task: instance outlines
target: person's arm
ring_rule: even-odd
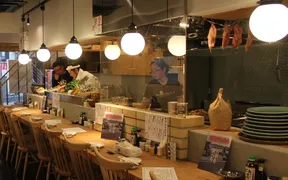
[[[54,87],[58,85],[59,83],[58,84],[59,75],[58,75],[53,72],[52,79],[52,87]]]

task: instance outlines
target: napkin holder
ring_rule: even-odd
[[[116,148],[119,153],[125,156],[132,157],[137,157],[141,156],[142,152],[142,150],[138,147],[134,146],[128,142],[126,141],[122,142],[120,142],[116,144]]]

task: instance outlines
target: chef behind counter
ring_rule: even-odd
[[[77,65],[73,66],[69,66],[65,69],[69,72],[70,76],[74,78],[74,80],[77,80],[78,82],[79,89],[83,92],[99,92],[101,87],[100,84],[99,79],[95,76],[87,71],[82,70],[80,67],[80,65]],[[67,83],[66,87],[68,85]]]

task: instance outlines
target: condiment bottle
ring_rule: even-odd
[[[84,126],[85,122],[87,122],[87,117],[85,112],[83,112],[81,125]]]
[[[145,144],[145,151],[148,152],[149,152],[149,149],[150,145],[149,144]]]
[[[149,148],[149,153],[152,155],[154,155],[154,148],[152,144]]]
[[[158,146],[157,149],[157,156],[160,156],[161,158],[163,149],[161,146]]]
[[[154,155],[157,155],[157,151],[158,151],[159,144],[155,143],[154,146]]]
[[[256,169],[257,165],[255,160],[255,156],[249,156],[248,160],[245,167],[245,180],[255,180]]]
[[[82,125],[83,116],[83,112],[81,112],[79,118],[78,124]]]
[[[140,142],[139,145],[140,148],[143,152],[145,149],[145,142]]]
[[[258,159],[258,170],[256,176],[256,178],[254,179],[259,180],[266,180],[267,178],[267,177],[264,171],[264,165],[266,160],[264,159]]]
[[[135,146],[136,145],[137,135],[137,128],[135,127],[134,126],[131,130],[130,143]]]

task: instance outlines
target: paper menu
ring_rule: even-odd
[[[45,124],[50,125],[62,124],[61,123],[63,122],[59,119],[54,119],[50,120],[45,120]]]
[[[146,138],[156,142],[167,141],[168,133],[168,127],[170,119],[171,118],[167,117],[151,114],[146,114],[145,117],[145,134]]]
[[[69,133],[67,134],[74,133],[80,133],[87,132],[87,131],[81,128],[75,127],[77,128],[62,128],[63,133]]]
[[[178,178],[175,171],[173,167],[169,168],[157,167],[143,167],[142,170],[142,179],[145,180],[152,180],[149,173],[152,169],[153,170],[157,178],[157,180],[178,180]]]
[[[106,110],[107,112],[108,107],[107,107],[104,105],[96,104],[95,107],[96,111],[95,112],[95,116],[96,120],[95,118],[96,123],[101,125],[103,124],[103,120]]]

